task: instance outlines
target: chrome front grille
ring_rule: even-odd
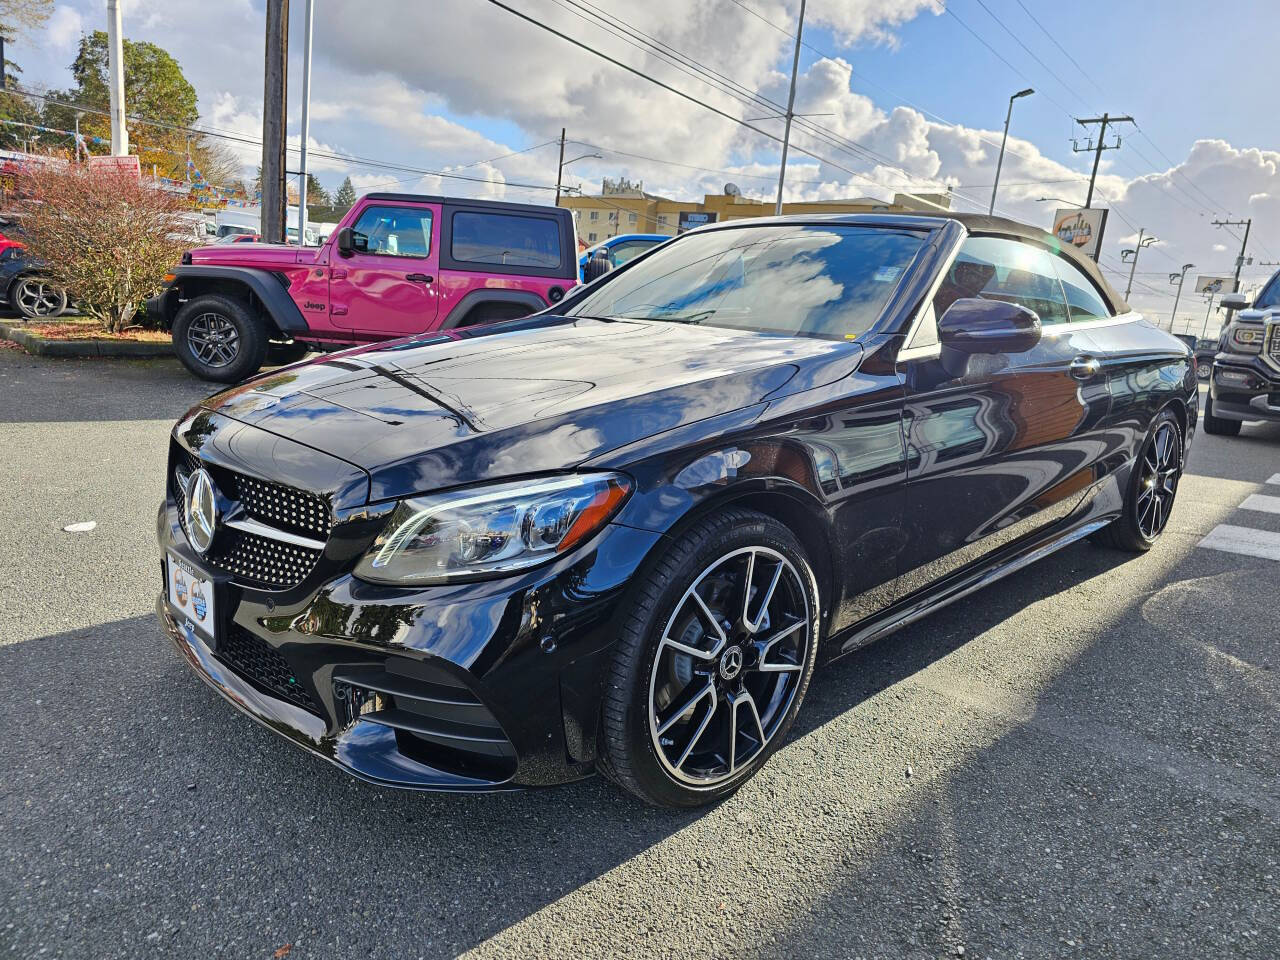
[[[202,559],[208,566],[229,573],[236,581],[257,589],[278,590],[291,588],[302,582],[318,562],[332,526],[331,513],[327,500],[314,494],[205,463],[175,443],[169,486],[183,532],[189,536],[184,510],[187,478],[201,466],[208,471],[222,496],[234,504],[222,519],[212,545]]]
[[[1263,350],[1265,356],[1273,366],[1280,368],[1280,320],[1274,320],[1266,326],[1267,333]]]

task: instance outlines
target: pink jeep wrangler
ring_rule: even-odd
[[[361,343],[524,316],[557,302],[577,281],[577,254],[571,212],[553,207],[399,194],[370,194],[361,198],[322,247],[308,248],[252,243],[199,247],[185,254],[168,287],[146,304],[149,317],[159,316],[171,331],[176,354],[195,375],[211,381],[236,382],[254,373],[265,361],[290,362],[312,349],[334,349]]]

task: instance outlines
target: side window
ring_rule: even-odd
[[[560,265],[561,259],[559,223],[552,218],[466,211],[459,211],[453,215],[450,251],[454,260],[471,263],[554,268]]]
[[[654,245],[650,242],[635,241],[619,244],[612,248],[611,256],[615,266],[621,266],[628,262]]]
[[[363,211],[352,229],[354,247],[358,252],[378,255],[420,258],[428,256],[431,249],[432,214],[429,209],[391,206],[370,206]]]
[[[934,300],[935,314],[940,318],[957,299],[975,297],[1016,303],[1035,311],[1043,324],[1060,324],[1068,320],[1067,307],[1052,257],[1047,251],[1028,243],[996,237],[969,237],[963,244]]]
[[[1086,274],[1063,257],[1054,256],[1052,259],[1064,289],[1071,321],[1083,321],[1109,318],[1112,314]]]

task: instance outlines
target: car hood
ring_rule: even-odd
[[[246,243],[214,244],[194,248],[190,251],[191,263],[195,265],[216,266],[261,266],[307,264],[316,263],[321,247],[299,247],[282,244]]]
[[[336,354],[259,377],[206,400],[202,406],[341,458],[369,471],[374,501],[478,481],[569,468],[623,446],[687,424],[832,382],[854,371],[863,352],[857,344],[651,321],[539,317],[489,327],[414,338]]]

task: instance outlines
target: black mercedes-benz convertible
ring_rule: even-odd
[[[1198,415],[1195,369],[1187,346],[1130,311],[1091,264],[1042,231],[987,217],[873,215],[749,220],[698,230],[659,246],[533,317],[351,350],[265,374],[202,402],[175,426],[158,528],[163,585],[157,609],[164,631],[199,675],[248,715],[360,777],[383,785],[444,790],[488,790],[559,783],[600,771],[644,800],[673,807],[708,803],[747,781],[785,740],[818,663],[854,649],[1083,537],[1130,552],[1150,549],[1166,526]]]

